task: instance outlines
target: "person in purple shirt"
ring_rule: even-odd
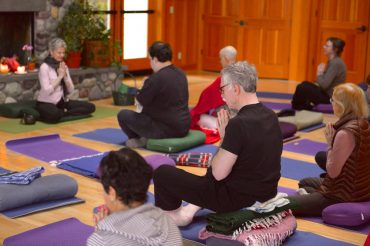
[[[87,102],[72,100],[68,100],[68,95],[73,92],[74,88],[73,82],[70,76],[68,68],[64,61],[65,54],[67,46],[63,39],[55,38],[49,42],[49,56],[45,58],[44,62],[41,64],[39,73],[40,91],[37,99],[36,108],[40,115],[40,120],[50,123],[56,123],[64,116],[68,116],[87,115],[93,113],[95,110],[95,105],[91,103]]]

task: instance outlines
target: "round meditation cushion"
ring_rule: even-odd
[[[370,222],[370,201],[368,202],[346,203],[340,203],[329,206],[324,209],[322,213],[322,217],[324,221],[329,224],[344,226],[357,226],[368,223]]]

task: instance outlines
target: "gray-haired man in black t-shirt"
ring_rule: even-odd
[[[167,211],[179,227],[190,223],[195,213],[201,208],[207,208],[217,212],[229,212],[253,205],[256,201],[264,202],[274,197],[277,193],[277,187],[280,176],[280,159],[282,151],[282,136],[276,115],[274,112],[259,103],[256,93],[257,74],[254,66],[244,62],[238,62],[223,69],[221,73],[222,77],[220,88],[221,93],[229,108],[237,110],[238,114],[234,118],[230,119],[228,111],[222,110],[218,113],[218,124],[222,142],[219,150],[215,156],[205,176],[200,177],[170,166],[162,166],[154,172],[155,194],[155,201],[157,206]],[[181,207],[182,200],[191,204]]]

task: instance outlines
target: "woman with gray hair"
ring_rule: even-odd
[[[74,91],[74,85],[69,73],[69,71],[64,61],[66,49],[66,43],[61,38],[54,38],[49,43],[49,56],[45,58],[44,63],[40,66],[39,79],[41,88],[37,99],[36,108],[40,114],[40,120],[50,123],[56,123],[64,116],[68,116],[87,115],[93,113],[95,110],[95,105],[88,102],[77,101],[68,99],[68,94]]]

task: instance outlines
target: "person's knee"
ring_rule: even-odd
[[[118,113],[117,118],[119,122],[124,122],[126,123],[131,122],[134,120],[136,112],[135,112],[131,110],[122,110]]]
[[[46,122],[51,123],[56,123],[60,121],[60,120],[63,116],[63,115],[62,111],[50,111],[52,112],[48,112],[48,113],[41,116],[41,119]]]
[[[304,188],[310,186],[310,178],[305,178],[301,179],[298,183],[298,187],[300,188]]]
[[[87,103],[86,107],[89,113],[91,113],[95,112],[96,108],[96,106],[92,103]]]
[[[161,166],[157,168],[154,172],[153,176],[153,180],[155,184],[159,184],[162,181],[168,179],[168,176],[169,178],[174,167],[169,165],[161,165]]]
[[[316,153],[315,158],[316,163],[320,165],[323,164],[327,163],[326,162],[326,152],[324,151],[320,151]]]

